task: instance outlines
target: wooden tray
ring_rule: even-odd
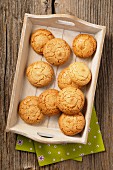
[[[36,141],[47,143],[64,143],[62,142],[71,143],[81,143],[86,144],[87,142],[88,134],[93,104],[96,86],[99,69],[100,64],[101,56],[104,40],[106,29],[106,27],[89,23],[80,19],[76,17],[64,14],[46,15],[39,15],[25,14],[21,38],[17,64],[12,93],[9,112],[7,124],[6,131],[11,131],[18,134],[28,137]],[[51,117],[47,117],[41,124],[37,125],[29,125],[23,122],[17,114],[18,110],[18,105],[21,99],[25,98],[26,96],[33,95],[39,95],[43,91],[48,88],[54,88],[59,90],[57,83],[57,77],[60,71],[74,61],[83,61],[88,65],[91,70],[92,74],[92,80],[90,84],[86,87],[83,90],[86,98],[87,104],[85,108],[85,113],[86,125],[84,130],[81,134],[71,137],[64,135],[60,130],[58,124],[58,119],[59,115]],[[75,37],[76,36],[81,33],[87,33],[93,35],[97,41],[97,49],[95,54],[92,58],[86,59],[81,59],[77,57],[72,53],[71,58],[67,63],[59,67],[53,66],[55,73],[56,77],[52,85],[42,88],[36,88],[31,85],[26,78],[25,73],[26,67],[30,64],[36,61],[40,60],[45,61],[44,57],[34,52],[29,43],[30,36],[33,31],[40,28],[44,28],[52,32],[56,38],[61,38],[67,41],[71,48],[72,46],[72,42]]]

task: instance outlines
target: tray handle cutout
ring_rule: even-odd
[[[49,138],[54,138],[54,136],[50,134],[41,133],[37,133],[40,137]]]
[[[71,26],[75,26],[75,23],[73,22],[61,20],[57,20],[56,23],[58,24]]]

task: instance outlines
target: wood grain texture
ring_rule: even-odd
[[[113,1],[111,0],[104,1],[104,0],[93,1],[91,0],[80,0],[82,1],[76,0],[63,0],[61,4],[61,0],[56,0],[55,3],[55,12],[58,13],[69,13],[89,22],[101,25],[105,25],[107,30],[106,35],[103,51],[100,69],[99,75],[96,92],[95,99],[95,105],[99,122],[103,137],[106,149],[106,152],[88,156],[83,158],[83,163],[78,165],[78,169],[92,169],[101,170],[99,169],[105,170],[109,170],[113,169],[113,149],[112,145],[113,141],[113,75],[113,52],[112,54],[113,48],[113,31],[112,33],[113,25]],[[73,161],[70,161],[70,166],[72,162]],[[76,167],[76,162],[75,165]]]
[[[25,168],[26,167],[31,167],[35,169],[38,169],[38,165],[36,156],[33,154],[22,152],[15,151],[15,149],[16,135],[12,134],[13,133],[6,134],[4,130],[6,125],[7,117],[9,106],[13,82],[17,59],[18,54],[18,50],[21,32],[22,25],[24,16],[25,13],[44,14],[52,13],[51,12],[51,0],[45,1],[35,0],[29,1],[31,0],[3,0],[1,1],[0,2],[0,34],[1,32],[0,41],[0,110],[1,114],[0,125],[1,132],[0,137],[0,148],[1,146],[0,155],[0,161],[1,159],[0,168],[2,170],[21,170]]]
[[[66,169],[73,170],[77,169],[80,170],[112,170],[113,168],[113,110],[113,52],[112,54],[113,48],[113,0],[100,0],[96,1],[90,0],[54,0],[56,1],[48,0],[0,0],[0,34],[1,32],[0,41],[0,110],[1,114],[0,125],[1,132],[0,137],[0,170],[21,170],[30,167],[37,170],[68,170]],[[84,20],[94,23],[107,26],[106,36],[103,51],[98,81],[95,99],[95,105],[97,112],[98,117],[106,149],[106,152],[85,156],[82,163],[70,160],[47,166],[40,168],[38,165],[36,156],[33,154],[24,152],[16,151],[15,150],[16,135],[11,133],[5,134],[5,129],[11,94],[13,81],[18,53],[18,50],[22,25],[25,12],[36,14],[49,14],[53,12],[58,13],[66,13],[70,14],[75,15]],[[54,5],[52,8],[52,3]]]

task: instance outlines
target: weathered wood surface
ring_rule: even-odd
[[[31,167],[37,170],[39,169],[44,170],[76,170],[74,169],[83,170],[113,170],[113,106],[113,53],[112,55],[113,47],[113,0],[100,0],[96,1],[90,0],[54,0],[56,1],[48,0],[1,0],[0,3],[0,41],[0,111],[1,115],[0,124],[0,128],[1,132],[0,137],[0,170],[21,170],[27,167]],[[44,167],[39,168],[35,154],[28,153],[17,151],[15,149],[16,135],[11,133],[5,134],[5,129],[11,94],[13,81],[16,65],[19,44],[22,25],[23,20],[25,12],[35,14],[67,13],[78,16],[80,18],[90,22],[107,26],[107,30],[103,52],[100,70],[97,87],[95,99],[95,105],[97,112],[102,133],[106,149],[106,152],[85,156],[82,163],[76,162],[71,160],[62,162]]]

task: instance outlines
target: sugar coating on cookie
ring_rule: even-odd
[[[58,120],[59,126],[62,132],[66,135],[70,136],[74,136],[76,134],[80,133],[83,129],[85,125],[85,119],[82,113],[80,112],[75,115],[71,115],[61,114],[60,118],[59,116],[59,122]]]
[[[78,85],[72,81],[72,79],[70,77],[69,72],[69,68],[66,68],[64,69],[59,73],[58,78],[58,85],[60,89],[62,89],[69,86],[76,87],[78,87]]]
[[[46,43],[50,40],[54,38],[54,35],[49,31],[45,29],[40,29],[36,30],[36,31],[32,33],[31,38],[31,45],[35,52],[37,52],[39,54],[43,54],[43,49]]]
[[[78,37],[77,35],[73,41],[72,47],[73,51],[74,52],[76,56],[83,58],[87,58],[92,56],[96,49],[97,44],[95,39],[92,35],[86,34],[79,34]]]
[[[73,115],[81,111],[84,105],[84,95],[82,91],[74,87],[68,86],[70,87],[67,87],[61,90],[59,93],[57,97],[57,105],[60,110],[66,114],[71,115]]]
[[[29,66],[28,67],[26,73],[26,75],[28,79],[31,84],[37,87],[41,87],[46,86],[51,83],[51,80],[52,82],[54,76],[54,72],[52,66],[50,66],[47,62],[39,61],[37,62],[36,62],[32,64]]]
[[[38,105],[42,113],[49,116],[52,116],[60,113],[60,111],[58,107],[57,106],[56,101],[59,91],[55,89],[49,89],[47,90],[46,90],[39,95],[38,101]]]
[[[57,38],[55,38],[49,41],[48,42],[45,46],[43,52],[43,54],[46,59],[50,64],[58,66],[58,65],[62,65],[63,64],[69,59],[70,55],[70,48],[66,41],[62,40],[64,39]]]
[[[40,110],[38,106],[38,97],[34,96],[28,96],[20,102],[19,106],[19,110],[18,112],[22,120],[29,124],[33,124],[41,122],[43,120],[44,116]]]
[[[69,74],[73,82],[74,82],[79,86],[83,86],[89,83],[91,79],[91,72],[87,65],[85,63],[81,62],[74,62],[76,63],[72,63],[69,67]]]

